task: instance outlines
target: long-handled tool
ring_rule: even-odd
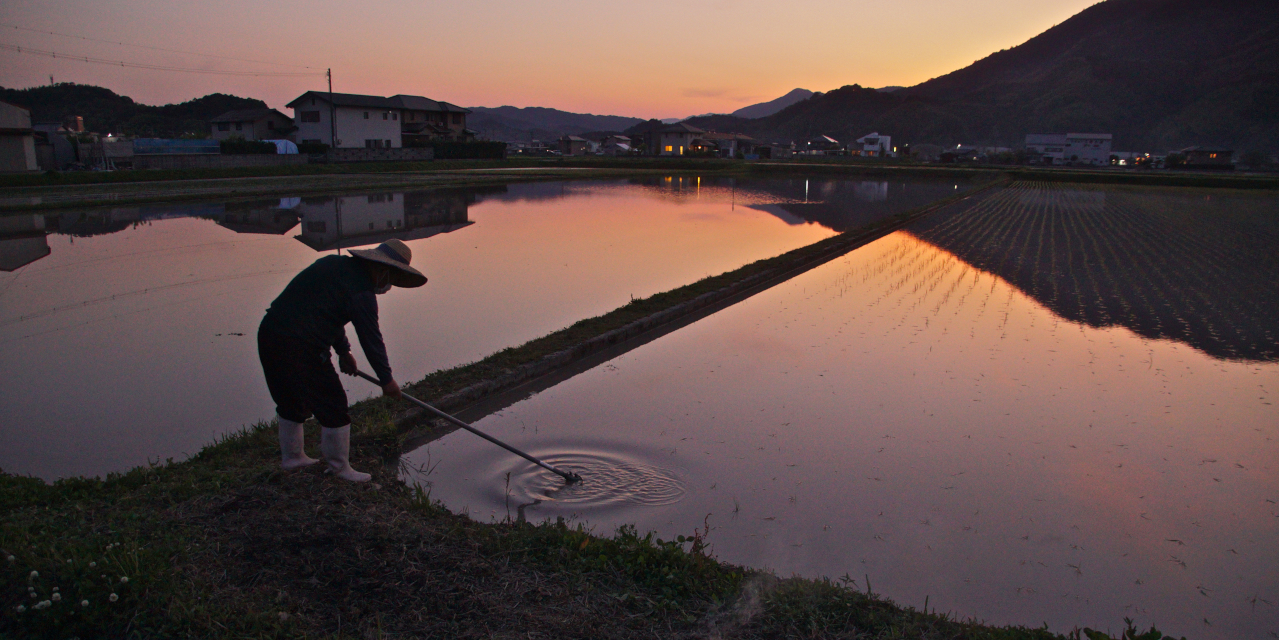
[[[506,444],[476,429],[470,425],[422,401],[407,394],[401,394],[405,399],[435,415],[475,434],[539,466],[560,476],[570,483],[583,481],[581,476],[575,473],[560,470],[532,456]],[[357,370],[356,375],[380,386],[378,379],[362,371]]]

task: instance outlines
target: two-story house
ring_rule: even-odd
[[[882,136],[876,132],[857,139],[849,148],[849,155],[871,157],[895,157],[895,150],[892,145],[890,136]]]
[[[391,97],[402,105],[401,136],[406,145],[432,140],[469,141],[474,139],[475,133],[466,127],[466,116],[471,111],[446,102],[431,100],[420,96],[398,95]]]
[[[691,144],[695,138],[699,138],[705,131],[684,123],[677,123],[652,129],[643,134],[649,155],[668,156],[681,156],[692,152]]]
[[[431,139],[454,140],[471,140],[475,134],[466,128],[466,115],[470,111],[448,103],[431,100],[420,96],[402,95],[387,97],[309,91],[285,106],[295,110],[295,123],[298,128],[295,138],[299,142],[317,142],[340,148],[398,148]]]
[[[398,148],[402,146],[400,118],[402,107],[399,101],[384,97],[308,91],[285,106],[294,110],[294,121],[298,129],[294,138],[301,143],[319,142],[337,148]]]

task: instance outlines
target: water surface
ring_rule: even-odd
[[[604,533],[627,522],[672,538],[710,522],[713,549],[721,559],[789,574],[848,576],[906,605],[929,606],[1002,624],[1048,625],[1062,633],[1077,625],[1118,631],[1125,616],[1178,636],[1213,638],[1265,637],[1279,632],[1279,414],[1276,410],[1279,222],[1274,195],[1163,189],[1063,188],[1022,184],[934,216],[480,420],[477,427],[572,469],[575,460],[588,461],[584,486],[556,493],[557,479],[466,433],[450,434],[405,456],[410,464],[432,461],[409,479],[431,485],[432,496],[479,519],[575,517]],[[627,467],[592,484],[590,472],[609,459]]]
[[[847,226],[891,214],[954,192],[953,183],[807,180],[740,181],[656,178],[642,181],[535,183],[478,189],[372,193],[199,204],[137,206],[0,217],[0,437],[0,469],[45,477],[96,475],[195,452],[222,434],[274,415],[261,375],[253,336],[265,309],[293,275],[322,255],[400,237],[414,250],[414,262],[431,280],[423,289],[394,291],[380,298],[382,327],[397,379],[412,382],[429,372],[470,362],[644,297],[820,240]],[[352,400],[367,396],[372,388],[361,380],[343,379]],[[825,203],[829,209],[808,218],[802,209]]]

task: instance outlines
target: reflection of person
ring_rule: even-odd
[[[270,393],[277,406],[282,463],[284,469],[294,469],[318,462],[305,454],[302,423],[313,414],[322,427],[320,450],[329,469],[339,477],[356,482],[368,481],[371,475],[353,470],[349,463],[350,420],[346,395],[330,360],[330,347],[337,353],[341,372],[354,375],[357,366],[344,330],[347,323],[353,324],[364,354],[379,381],[385,396],[400,397],[400,389],[392,375],[378,322],[378,306],[375,294],[386,293],[392,287],[420,287],[428,278],[410,266],[411,250],[400,240],[392,239],[371,250],[350,250],[351,256],[326,256],[297,274],[270,306],[258,330],[259,354]]]

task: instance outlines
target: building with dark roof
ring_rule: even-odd
[[[1184,168],[1202,169],[1229,170],[1234,169],[1233,158],[1234,151],[1228,148],[1216,147],[1193,146],[1178,151],[1185,157]]]
[[[693,140],[700,137],[705,131],[682,122],[659,127],[655,127],[643,132],[639,137],[643,138],[648,155],[663,156],[681,156],[692,152],[691,148]]]
[[[435,101],[421,96],[401,95],[386,97],[309,91],[285,106],[294,109],[298,142],[316,142],[343,148],[397,148],[416,145],[429,140],[470,140],[475,134],[465,127],[468,110],[446,102]]]
[[[230,110],[210,120],[212,137],[219,141],[231,138],[241,138],[249,140],[289,139],[296,129],[292,119],[277,110],[268,108]]]

